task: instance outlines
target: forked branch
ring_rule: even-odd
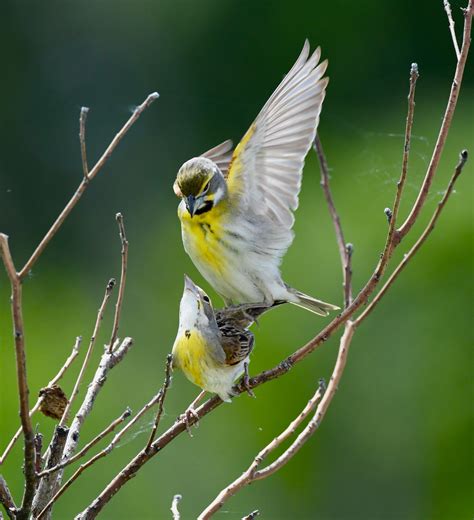
[[[348,347],[356,325],[349,320],[365,305],[377,288],[389,262],[393,248],[397,246],[399,240],[388,241],[388,236],[384,250],[372,275],[351,303],[319,333],[310,341],[274,367],[261,373],[249,380],[249,387],[253,388],[286,374],[295,364],[300,362],[326,341],[337,329],[346,324],[335,369],[338,375],[343,370]],[[77,516],[76,520],[94,519],[108,502],[137,472],[147,462],[189,427],[208,414],[223,402],[217,397],[212,397],[196,410],[196,414],[186,420],[179,420],[151,444],[147,450],[143,449],[120,471],[89,506]],[[447,111],[439,134],[448,133],[457,98],[457,92],[461,83],[468,50],[468,41],[470,37],[472,10],[472,0],[470,0],[468,8],[465,13],[465,22],[463,47],[456,71]],[[440,134],[433,155],[435,159],[428,168],[428,181],[423,182],[420,193],[411,215],[407,220],[408,224],[401,227],[398,231],[398,238],[405,236],[420,213],[423,204],[439,162],[439,156],[446,137]],[[404,159],[402,168],[406,168],[410,140],[412,116],[410,111],[414,105],[414,89],[417,75],[416,68],[412,67],[410,78],[409,114],[407,118],[407,125],[404,152]],[[321,404],[320,412],[324,415],[336,389],[337,385],[332,386],[330,381],[329,390]],[[234,388],[237,394],[248,390],[240,384]],[[403,185],[398,185],[396,198],[401,197]],[[358,326],[366,318],[357,319]],[[377,305],[380,300],[374,300],[373,306]]]
[[[70,200],[46,234],[22,269],[19,274],[20,279],[24,279],[38,259],[50,241],[57,232],[69,214],[82,196],[91,180],[93,180],[108,160],[117,146],[143,112],[159,97],[159,93],[155,92],[148,96],[142,104],[135,108],[131,116],[119,132],[118,132],[90,172],[85,176]],[[85,115],[80,123],[80,132],[84,132],[81,138],[81,152],[84,148],[83,154],[85,154]],[[85,155],[82,156],[84,161]],[[84,145],[82,142],[84,138]]]
[[[234,495],[244,487],[256,480],[264,478],[278,469],[275,465],[274,470],[268,470],[274,463],[261,469],[258,469],[268,456],[273,452],[286,440],[295,433],[300,424],[309,416],[324,393],[324,386],[320,383],[318,388],[305,407],[283,432],[276,437],[266,446],[257,455],[246,471],[238,478],[221,491],[214,500],[205,509],[198,517],[198,520],[207,520],[213,515]],[[312,424],[316,417],[316,413],[294,443],[277,459],[280,467],[288,462],[304,443],[306,440],[300,436],[309,429],[313,429]],[[295,443],[299,446],[295,448]]]

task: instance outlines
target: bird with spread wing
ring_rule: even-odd
[[[200,272],[223,298],[226,304],[285,301],[324,316],[338,307],[309,296],[287,285],[282,279],[279,266],[293,239],[294,212],[297,207],[305,157],[315,136],[328,79],[323,77],[327,67],[327,61],[320,62],[320,47],[311,55],[307,40],[298,59],[272,95],[233,152],[231,141],[226,141],[200,156],[189,160],[180,168],[174,186],[174,192],[182,199],[177,212],[181,221],[184,248]]]

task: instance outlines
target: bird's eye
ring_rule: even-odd
[[[203,295],[203,299],[206,303],[210,303],[210,300],[208,296],[206,294],[204,297]]]
[[[210,185],[210,181],[208,181],[205,185],[202,191],[202,194],[206,193],[208,190]]]

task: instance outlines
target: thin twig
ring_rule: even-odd
[[[126,410],[88,443],[76,454],[53,467],[38,473],[38,478],[55,472],[75,462],[81,458],[94,446],[110,433],[114,431],[116,427],[125,421],[131,414],[131,410],[127,406]]]
[[[16,358],[16,366],[19,400],[20,416],[24,438],[24,462],[25,484],[22,504],[17,514],[18,520],[26,520],[30,512],[36,486],[35,467],[35,457],[34,434],[29,413],[29,391],[27,377],[26,359],[22,302],[22,285],[20,277],[16,271],[8,243],[8,236],[0,233],[0,251],[11,285],[11,305]]]
[[[136,423],[148,410],[158,402],[162,394],[161,390],[148,402],[142,408],[126,426],[116,434],[110,443],[101,451],[95,455],[85,463],[84,463],[82,468],[74,477],[75,481],[83,471],[102,458],[110,454],[115,447],[123,437]],[[61,493],[54,497],[54,499],[48,507],[67,489],[61,489]],[[69,482],[67,488],[73,483]]]
[[[121,265],[121,275],[117,300],[111,337],[109,344],[109,352],[111,352],[116,341],[120,322],[121,311],[123,302],[125,287],[127,270],[128,260],[128,246],[129,244],[125,232],[123,217],[121,213],[116,213],[116,219],[118,224],[121,243],[121,256],[122,260]]]
[[[59,424],[62,425],[66,424],[73,403],[79,391],[80,386],[87,367],[92,354],[93,350],[100,327],[104,314],[107,303],[110,298],[111,293],[115,285],[115,279],[111,278],[106,286],[104,297],[98,312],[92,336],[85,357],[75,384],[67,405]]]
[[[453,18],[450,4],[448,0],[443,1],[444,6],[448,19],[449,28],[452,39],[457,60],[461,59],[460,58],[460,51],[455,30],[455,24]]]
[[[83,171],[84,180],[88,181],[89,170],[88,166],[86,146],[85,132],[86,128],[86,122],[89,109],[88,107],[81,107],[79,124],[80,126],[79,135],[81,152],[81,156]]]
[[[313,147],[318,158],[321,174],[321,181],[320,181],[334,227],[342,266],[343,280],[344,308],[348,307],[352,300],[352,294],[351,279],[352,275],[350,266],[351,262],[351,256],[353,249],[352,244],[346,244],[340,218],[335,206],[333,197],[330,189],[329,176],[329,170],[327,161],[318,133],[314,140]]]
[[[322,421],[333,398],[337,390],[345,368],[348,352],[355,329],[351,321],[346,321],[344,332],[340,340],[339,350],[334,368],[326,390],[321,400],[318,405],[313,418],[293,443],[281,456],[268,466],[257,473],[255,479],[265,478],[276,471],[288,461],[303,445],[306,441],[314,432]]]
[[[406,122],[404,142],[401,174],[397,184],[397,188],[393,205],[393,209],[389,212],[385,209],[389,222],[389,231],[387,237],[386,248],[388,248],[389,256],[393,252],[393,248],[401,241],[397,234],[396,227],[400,205],[407,176],[409,154],[411,146],[411,140],[414,116],[415,104],[415,95],[416,85],[419,75],[417,63],[412,63],[410,71],[410,79],[408,99],[408,106]]]
[[[206,520],[210,518],[226,503],[229,498],[237,493],[240,489],[254,481],[258,472],[258,468],[267,457],[287,439],[294,434],[299,425],[306,419],[313,410],[324,393],[323,386],[320,382],[319,387],[300,413],[288,426],[281,434],[276,437],[258,453],[246,471],[234,481],[220,492],[217,496],[202,512],[198,517],[198,520]],[[284,451],[285,456],[288,450]]]
[[[175,494],[173,498],[170,510],[171,510],[173,518],[173,520],[180,520],[181,516],[178,507],[179,502],[182,500],[182,495],[178,494]]]
[[[261,515],[260,514],[259,510],[255,510],[250,513],[250,514],[243,517],[242,518],[241,520],[254,520],[257,516]]]
[[[47,514],[52,506],[60,497],[72,484],[80,475],[84,470],[95,462],[101,456],[102,452],[101,452],[85,463],[81,464],[71,477],[65,483],[54,495],[49,501],[44,508],[40,511],[35,520],[39,520],[46,514]]]
[[[364,311],[359,316],[354,322],[354,325],[357,326],[370,314],[396,279],[425,241],[433,230],[440,215],[453,190],[456,181],[461,173],[468,158],[468,154],[467,150],[463,150],[460,154],[459,161],[451,178],[444,194],[442,198],[439,202],[428,224],[416,242],[395,269],[387,281]]]
[[[168,354],[165,367],[165,378],[163,382],[158,401],[158,410],[156,415],[151,433],[145,449],[148,450],[153,441],[155,437],[156,433],[163,411],[163,407],[166,394],[171,382],[172,355]]]
[[[82,337],[77,337],[71,353],[64,364],[54,378],[49,382],[47,386],[50,387],[56,384],[64,375],[66,371],[78,355]],[[4,452],[0,458],[0,466],[3,464],[6,458],[13,447],[22,433],[22,428],[20,427],[15,434],[5,449]],[[39,397],[33,407],[29,412],[30,418],[38,410],[44,397]]]
[[[155,92],[148,96],[144,102],[136,108],[131,116],[122,128],[116,135],[100,158],[92,169],[88,174],[87,178],[83,178],[74,194],[39,244],[29,259],[21,270],[19,274],[20,279],[24,279],[38,259],[45,248],[54,236],[85,191],[90,181],[92,181],[107,161],[119,143],[142,113],[146,109],[160,96]]]
[[[403,238],[413,226],[426,200],[436,171],[440,160],[452,121],[458,98],[470,45],[472,18],[474,10],[474,0],[469,0],[468,6],[464,11],[464,15],[465,21],[464,25],[462,46],[459,59],[457,63],[454,77],[447,105],[438,136],[430,162],[424,179],[416,200],[407,218],[397,231],[399,239]]]

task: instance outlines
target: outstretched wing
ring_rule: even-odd
[[[228,365],[234,365],[246,359],[252,351],[254,343],[254,336],[250,331],[239,329],[229,325],[220,326],[221,338],[221,344],[225,354],[226,359],[225,362]]]
[[[320,57],[320,47],[309,57],[309,42],[306,40],[301,53],[296,62],[269,99],[235,150],[229,170],[228,179],[229,194],[233,197],[237,197],[243,208],[252,207],[253,211],[267,215],[277,224],[291,230],[294,220],[293,211],[297,208],[304,160],[315,136],[325,92],[329,79],[322,78],[327,67],[327,60],[318,65]]]
[[[219,168],[225,177],[227,175],[232,156],[233,143],[231,140],[227,140],[222,143],[202,154],[201,156],[209,159],[213,161]]]

